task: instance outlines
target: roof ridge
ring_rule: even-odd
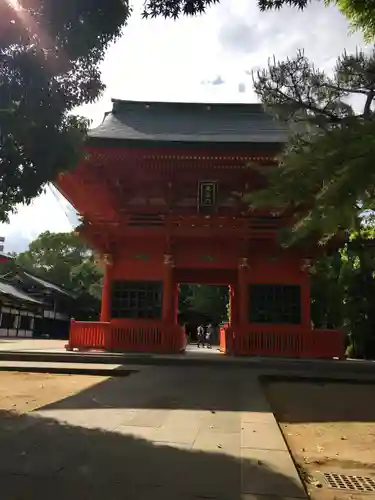
[[[257,149],[272,148],[271,144],[275,145],[275,150],[281,144],[285,144],[287,132],[284,125],[267,112],[261,103],[212,103],[192,102],[136,101],[112,99],[112,111],[107,113],[100,125],[90,130],[88,135],[90,142],[97,140],[122,140],[132,144],[143,142],[154,144],[187,144],[213,145],[217,147],[224,147],[230,144],[240,144],[248,148],[252,148],[254,144],[261,145]]]
[[[43,304],[43,303],[44,302],[34,298],[29,294],[13,283],[6,282],[0,278],[0,293],[2,293],[5,295],[9,295],[9,294],[17,298],[18,298],[29,301],[34,303]],[[13,293],[8,293],[14,290],[18,296]],[[5,287],[9,287],[8,291],[7,293],[7,288],[3,288]]]
[[[19,269],[25,274],[31,277],[44,282],[62,290],[65,293],[74,295],[74,291],[69,289],[50,280],[43,278],[40,276],[36,274],[24,269],[20,267]]]
[[[210,102],[196,101],[170,101],[148,100],[144,100],[122,99],[112,98],[111,101],[114,105],[117,104],[152,105],[172,107],[175,106],[195,106],[226,107],[254,107],[263,109],[263,104],[259,102],[216,102],[208,101]]]

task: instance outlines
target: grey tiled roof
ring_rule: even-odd
[[[41,305],[43,303],[40,301],[35,299],[23,292],[19,290],[14,286],[10,284],[6,283],[0,281],[0,295],[3,294],[7,296],[9,296],[19,300],[28,302]]]
[[[32,274],[25,271],[23,271],[23,273],[26,277],[32,281],[33,281],[46,288],[51,289],[58,292],[73,298],[73,293],[53,283],[44,280]]]
[[[89,132],[90,139],[103,139],[122,140],[134,142],[146,141],[151,142],[178,143],[234,143],[281,144],[286,142],[287,136],[286,129],[269,115],[264,112],[261,104],[214,104],[149,102],[127,101],[113,100],[113,108],[111,112],[106,113],[102,124]]]

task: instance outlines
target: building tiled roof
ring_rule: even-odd
[[[120,140],[135,143],[146,142],[161,143],[236,144],[284,144],[287,139],[287,131],[283,126],[264,111],[261,104],[216,104],[148,102],[113,100],[113,109],[105,115],[103,123],[89,133],[90,141],[101,139]]]
[[[42,305],[43,303],[40,301],[33,298],[27,294],[21,291],[14,286],[10,284],[0,281],[0,295],[4,295],[17,300],[30,303]]]
[[[56,292],[72,297],[75,295],[71,292],[62,287],[48,281],[42,279],[32,274],[25,271],[22,271],[22,273],[25,277],[34,282],[45,288],[53,290]]]

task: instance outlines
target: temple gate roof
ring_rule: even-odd
[[[265,112],[261,104],[223,104],[167,102],[126,101],[114,99],[112,111],[106,113],[102,123],[89,132],[89,142],[97,142],[120,141],[135,144],[149,143],[150,145],[163,144],[179,145],[198,144],[202,145],[248,144],[281,145],[287,141],[287,130],[281,123]]]

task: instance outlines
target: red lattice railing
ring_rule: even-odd
[[[141,320],[115,320],[111,323],[91,322],[82,322],[72,320],[71,324],[69,340],[67,347],[68,350],[78,349],[79,350],[104,350],[112,352],[144,352],[177,353],[183,351],[186,346],[186,337],[184,328],[178,325],[173,325],[167,326],[160,322]]]
[[[341,330],[307,330],[299,325],[292,326],[252,325],[242,328],[225,325],[220,328],[220,350],[226,354],[261,356],[274,356],[296,358],[344,358],[344,336]],[[114,320],[110,323],[92,322],[80,322],[72,320],[71,325],[69,343],[66,349],[91,350],[103,350],[113,352],[137,352],[178,353],[184,351],[186,344],[186,336],[184,328],[178,325],[165,325],[161,322],[142,320]]]
[[[173,325],[167,326],[162,323],[152,321],[128,320],[126,322],[122,321],[113,322],[111,330],[111,351],[125,351],[148,352],[169,352],[174,353],[179,352],[185,349],[186,343],[184,343],[184,329],[178,325]]]
[[[226,329],[226,345],[228,345],[228,338],[233,344],[233,353],[237,355],[276,356],[289,358],[344,358],[344,336],[342,330],[307,330],[299,325],[287,327],[286,325],[275,327],[271,325],[250,325],[245,329]]]
[[[100,350],[105,349],[108,342],[110,331],[110,323],[98,322],[82,322],[71,320],[69,338],[69,342],[67,349],[81,348],[92,349],[96,349]]]

